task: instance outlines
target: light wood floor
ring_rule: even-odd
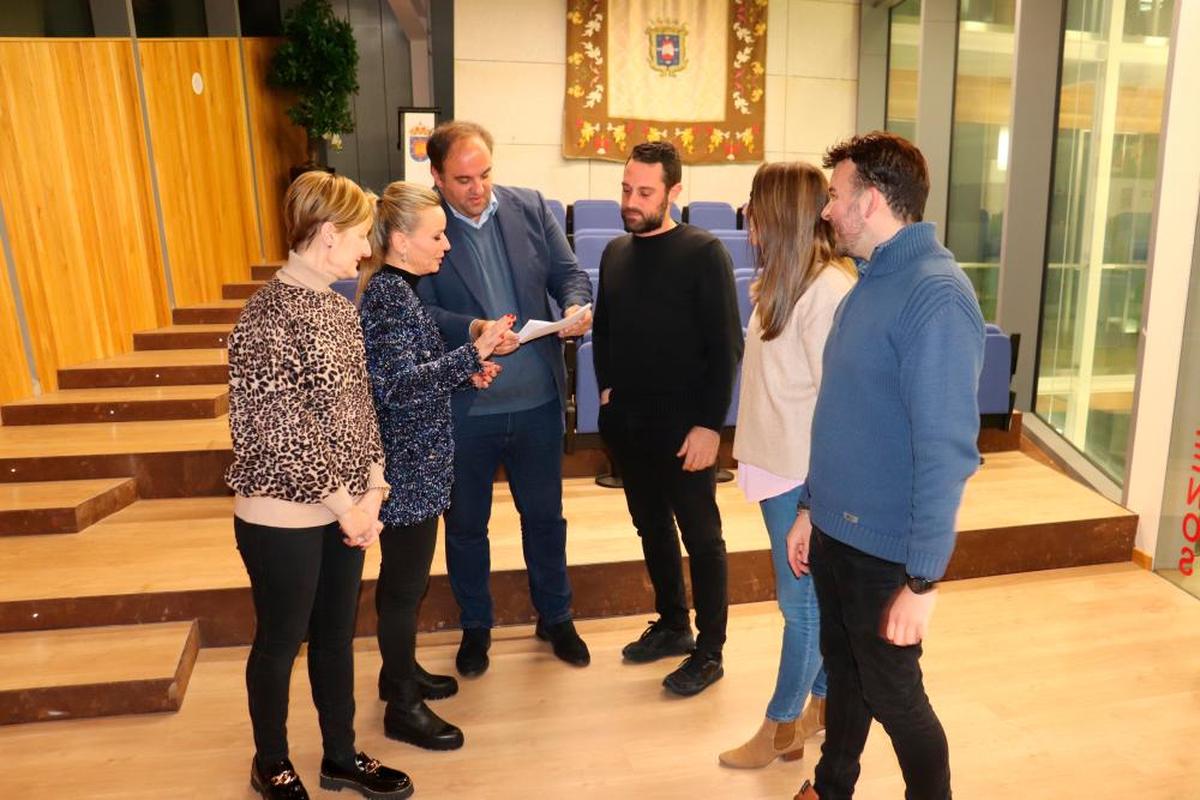
[[[233,543],[231,498],[188,498],[137,502],[77,534],[11,537],[0,546],[0,602],[62,596],[67,586],[73,596],[245,587],[249,583]],[[1130,513],[1087,488],[1017,452],[989,454],[985,465],[969,483],[959,518],[959,530],[976,530],[1013,525],[1031,525],[1068,519],[1093,519]],[[640,545],[630,523],[622,491],[599,487],[590,479],[564,480],[564,511],[569,523],[568,560],[573,565],[642,559]],[[747,502],[734,481],[717,487],[725,537],[730,551],[760,550],[768,546],[758,505]],[[493,570],[523,569],[518,517],[506,484],[497,483],[491,531]],[[378,547],[368,552],[365,577],[376,578],[378,573]],[[433,572],[445,574],[440,536]],[[128,424],[190,427],[193,421]],[[50,428],[98,427],[61,425]]]
[[[958,581],[944,587],[923,662],[929,691],[950,739],[955,797],[964,800],[1136,797],[1142,800],[1180,800],[1199,796],[1194,753],[1200,732],[1200,603],[1154,575],[1127,564]],[[570,668],[555,660],[525,627],[498,630],[489,673],[465,684],[457,697],[434,704],[441,714],[464,727],[468,745],[455,753],[427,753],[382,737],[382,706],[373,695],[379,656],[371,642],[360,639],[357,658],[358,745],[412,775],[422,800],[561,798],[643,798],[650,800],[789,798],[815,765],[817,739],[805,760],[742,773],[718,767],[715,754],[752,733],[762,716],[776,670],[780,620],[770,603],[734,607],[726,653],[727,677],[702,695],[684,700],[666,697],[658,683],[673,664],[622,665],[618,649],[641,630],[643,618],[584,621],[579,626],[594,655],[587,669]],[[252,798],[246,779],[252,744],[245,708],[243,674],[245,647],[202,651],[180,713],[35,724],[0,729],[0,796],[9,800],[52,798]],[[303,664],[294,671],[290,732],[293,759],[316,798],[319,742]],[[902,783],[887,738],[877,727],[868,742],[857,798],[891,800],[902,796]],[[451,669],[456,639],[451,632],[423,637],[420,658],[431,669]]]

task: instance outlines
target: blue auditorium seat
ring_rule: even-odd
[[[335,281],[330,287],[336,292],[347,298],[351,303],[355,302],[358,282],[357,279],[346,279]]]
[[[565,207],[561,201],[552,199],[547,199],[547,204],[552,214],[558,223],[561,230],[566,234],[566,211]]]
[[[732,259],[734,269],[754,269],[754,257],[748,239],[747,231],[729,230],[715,231],[716,236],[726,247]]]
[[[620,205],[614,200],[578,200],[573,205],[573,215],[572,232],[576,235],[591,229],[610,229],[623,230],[624,225],[620,212]]]
[[[748,325],[753,309],[753,305],[750,298],[749,288],[754,278],[750,275],[741,275],[735,277],[735,285],[737,292],[737,297],[740,321],[744,329]]]
[[[622,231],[609,230],[601,232],[577,232],[574,236],[574,244],[576,257],[579,264],[585,271],[598,271],[602,254],[609,241],[618,236],[624,235]]]
[[[688,223],[711,231],[732,230],[737,230],[737,214],[731,205],[723,202],[694,201],[688,204]]]
[[[576,354],[576,384],[575,388],[576,402],[576,421],[575,432],[581,434],[598,432],[599,393],[593,359],[593,343],[585,340],[579,347]]]
[[[980,415],[999,414],[1008,414],[1010,410],[1010,385],[1012,361],[1012,344],[1009,336],[996,326],[989,325],[985,333],[984,361],[979,380],[977,397]]]

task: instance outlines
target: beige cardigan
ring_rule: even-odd
[[[782,332],[774,340],[762,341],[757,306],[749,324],[743,360],[733,456],[740,462],[745,462],[782,477],[804,482],[808,474],[811,426],[821,379],[823,352],[837,306],[854,285],[854,279],[842,269],[831,266],[824,269],[797,302]]]

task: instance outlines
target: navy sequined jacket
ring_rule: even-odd
[[[409,525],[442,513],[448,507],[453,476],[453,443],[450,398],[481,366],[476,349],[470,342],[448,353],[437,327],[421,304],[403,272],[387,265],[369,281],[361,300],[360,315],[366,348],[367,366],[385,454],[385,474],[392,493],[381,509],[380,520],[389,525]]]

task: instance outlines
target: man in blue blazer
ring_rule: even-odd
[[[503,369],[486,392],[461,391],[453,398],[455,462],[451,504],[445,515],[447,568],[460,611],[463,634],[455,665],[463,676],[481,675],[489,665],[490,630],[494,622],[488,532],[494,476],[503,464],[520,517],[523,549],[533,603],[538,613],[537,636],[552,643],[556,656],[579,667],[590,663],[590,653],[573,626],[565,553],[566,523],[562,511],[562,436],[567,387],[561,340],[550,335],[521,345],[511,331],[493,354]],[[447,215],[446,235],[452,245],[439,271],[420,282],[418,292],[451,348],[475,339],[488,325],[509,313],[516,316],[514,331],[530,319],[550,320],[549,296],[568,314],[591,301],[591,286],[540,192],[492,185],[492,136],[478,124],[451,120],[437,127],[426,145],[433,177]],[[588,312],[560,337],[582,335],[590,328],[592,314]]]

